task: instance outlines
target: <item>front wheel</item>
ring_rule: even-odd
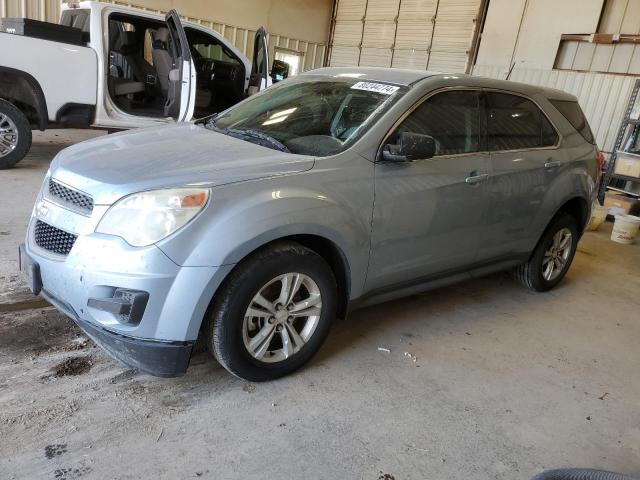
[[[250,381],[266,381],[286,375],[303,365],[317,352],[327,335],[336,311],[337,286],[332,271],[325,261],[312,250],[293,242],[282,242],[258,251],[239,264],[222,286],[213,303],[205,329],[207,345],[219,362],[232,374]]]
[[[578,225],[574,217],[565,213],[561,213],[552,220],[543,235],[528,261],[515,269],[515,276],[523,285],[532,290],[541,292],[546,291],[556,286],[563,279],[571,264],[576,250],[579,237]]]
[[[29,122],[25,115],[16,107],[12,104],[4,100],[0,100],[0,169],[9,169],[23,159],[30,149],[32,141],[32,134]]]

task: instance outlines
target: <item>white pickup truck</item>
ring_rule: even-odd
[[[64,128],[95,128],[115,130],[155,125],[171,121],[187,121],[221,111],[270,84],[266,35],[262,27],[257,31],[253,47],[253,61],[249,60],[225,38],[216,32],[201,25],[185,22],[184,27],[174,9],[164,17],[145,11],[119,5],[94,2],[81,2],[77,4],[63,4],[59,25],[20,19],[0,19],[0,165],[0,169],[10,168],[23,158],[31,147],[31,129]]]

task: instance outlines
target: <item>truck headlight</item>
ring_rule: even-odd
[[[130,195],[121,199],[111,206],[99,223],[96,232],[122,237],[130,245],[139,247],[151,245],[163,239],[183,227],[203,209],[209,199],[209,190],[200,188],[185,188],[167,189],[143,192]]]

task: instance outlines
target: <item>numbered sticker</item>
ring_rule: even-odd
[[[397,86],[371,82],[359,82],[350,87],[353,89],[368,91],[386,95],[391,95],[396,92],[400,88]]]

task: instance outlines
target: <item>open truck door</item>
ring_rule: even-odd
[[[252,64],[252,68],[249,82],[248,93],[249,96],[254,94],[270,86],[268,48],[266,30],[261,26],[256,33],[254,44]]]
[[[178,13],[173,9],[167,13],[165,19],[170,37],[170,43],[167,47],[173,58],[173,67],[169,73],[168,91],[164,111],[165,116],[174,118],[177,122],[190,120],[193,115],[195,104],[196,78],[196,72],[187,38],[179,17]]]

